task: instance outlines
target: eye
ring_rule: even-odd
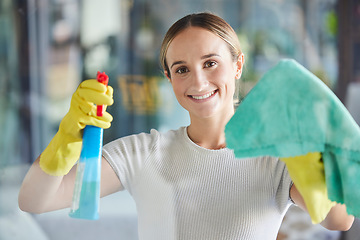
[[[207,68],[212,67],[218,64],[214,61],[207,61],[206,63],[205,61],[204,67]]]
[[[175,73],[180,74],[182,74],[188,72],[188,69],[185,67],[182,67],[178,68],[175,72]]]

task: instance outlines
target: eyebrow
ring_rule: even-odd
[[[207,54],[201,57],[201,59],[205,59],[210,58],[215,56],[220,57],[221,57],[220,55],[213,53],[209,53],[211,54]],[[174,65],[178,65],[186,63],[185,61],[176,61],[171,65],[170,70]]]
[[[219,55],[214,53],[210,53],[210,54],[205,55],[201,57],[201,59],[205,59],[210,58],[215,56],[220,57],[222,56]]]
[[[170,69],[175,65],[185,64],[184,63],[186,62],[184,61],[178,61],[174,62],[171,66]]]

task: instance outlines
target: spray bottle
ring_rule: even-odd
[[[83,137],[83,143],[80,158],[77,165],[75,185],[74,190],[71,210],[69,214],[70,217],[83,219],[94,220],[99,218],[100,188],[101,162],[103,138],[103,129],[95,126],[88,125],[84,128]],[[108,77],[105,73],[97,72],[97,80],[105,85],[108,85]],[[104,110],[102,105],[97,105],[97,116],[102,116]]]

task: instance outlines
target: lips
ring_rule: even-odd
[[[214,95],[217,91],[218,90],[215,90],[211,92],[203,95],[189,95],[189,97],[190,97],[197,100],[203,100],[209,98]]]

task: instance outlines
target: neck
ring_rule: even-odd
[[[209,149],[220,149],[226,147],[225,136],[224,129],[225,131],[225,126],[230,119],[232,115],[231,116],[215,119],[211,118],[207,119],[203,119],[191,118],[191,123],[187,129],[188,136],[193,142],[202,147]]]

